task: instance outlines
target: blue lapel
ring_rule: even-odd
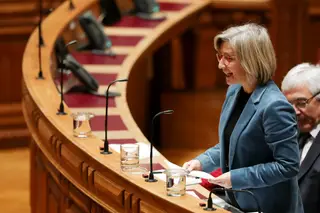
[[[224,132],[226,125],[235,106],[237,98],[239,94],[241,88],[240,86],[234,90],[232,94],[231,93],[229,97],[227,97],[226,104],[220,118],[219,132],[220,144],[221,144],[220,163],[223,172],[226,172],[225,164],[226,166],[224,155],[225,151],[224,143],[225,145],[224,138]]]
[[[225,142],[224,141],[224,132],[227,122],[228,121],[233,110],[235,106],[237,98],[239,94],[241,87],[237,88],[236,88],[234,92],[228,97],[227,98],[227,102],[221,115],[220,122],[220,126],[219,137],[221,140],[221,142]],[[221,143],[223,144],[225,143]]]
[[[229,159],[230,169],[232,164],[235,152],[235,149],[238,141],[244,129],[247,125],[255,113],[256,111],[256,107],[252,100],[252,94],[248,101],[239,118],[235,126],[230,138],[229,153]]]
[[[252,94],[249,99],[235,126],[230,138],[229,153],[229,161],[230,169],[232,164],[237,143],[244,129],[252,118],[256,111],[257,105],[260,101],[261,97],[268,86],[272,86],[273,82],[269,81],[266,85],[257,86],[257,87]],[[231,114],[236,104],[239,93],[241,86],[234,91],[234,92],[229,98],[221,117],[220,124],[221,122],[221,131],[219,131],[220,137],[222,144],[224,144],[224,132],[226,125],[229,120]],[[225,158],[222,158],[223,162]],[[221,165],[224,166],[224,162],[223,164]]]

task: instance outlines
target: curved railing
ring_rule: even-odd
[[[23,111],[29,129],[32,135],[31,150],[31,205],[33,212],[47,212],[51,211],[62,212],[67,210],[73,212],[199,212],[203,211],[198,204],[200,200],[189,195],[178,198],[166,197],[164,182],[160,181],[150,184],[145,182],[141,175],[131,175],[120,171],[119,153],[115,152],[111,155],[101,155],[99,149],[102,144],[102,140],[94,136],[84,139],[74,138],[71,111],[66,105],[67,116],[60,116],[56,114],[60,101],[60,97],[52,76],[52,58],[55,41],[72,20],[89,8],[96,4],[96,0],[74,0],[75,9],[70,11],[68,1],[62,4],[43,21],[42,28],[45,45],[42,49],[42,64],[44,80],[37,79],[39,69],[38,54],[38,28],[33,32],[27,44],[23,59]],[[129,78],[130,85],[130,74],[135,69],[140,60],[150,55],[165,43],[192,25],[201,11],[210,5],[209,1],[196,1],[189,1],[186,7],[178,13],[170,14],[166,20],[162,22],[140,41],[125,59],[118,74],[118,78]],[[115,86],[122,96],[115,98],[115,107],[113,111],[119,116],[127,128],[130,135],[137,141],[149,144],[148,140],[144,136],[133,118],[127,103],[127,83],[122,83]],[[200,197],[209,193],[199,185],[193,185],[190,189],[195,191]],[[158,164],[165,168],[167,167],[166,159],[160,154],[153,159]],[[117,133],[112,138],[117,138]],[[217,212],[224,212],[222,209]],[[147,159],[143,162],[148,163]]]

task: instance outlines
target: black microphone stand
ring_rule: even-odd
[[[39,0],[39,14],[38,31],[38,54],[39,66],[39,70],[37,79],[44,79],[43,73],[42,70],[42,56],[41,49],[44,45],[44,41],[42,35],[42,27],[43,9],[42,0]]]
[[[153,117],[152,122],[151,136],[150,141],[150,171],[149,175],[147,179],[144,180],[147,182],[157,182],[158,180],[154,178],[153,169],[153,148],[154,132],[154,124],[155,118],[163,114],[171,114],[175,111],[171,110],[166,110],[158,113]]]
[[[109,90],[110,86],[117,82],[125,82],[129,80],[127,79],[117,79],[119,80],[115,80],[110,83],[107,88],[106,95],[106,101],[105,118],[105,137],[103,151],[99,152],[104,155],[111,154],[113,153],[109,151],[109,145],[107,137],[108,118],[108,104],[109,94]]]
[[[61,97],[60,101],[60,105],[57,113],[55,114],[60,115],[64,115],[68,114],[64,111],[64,106],[63,102],[64,100],[63,83],[63,77],[65,65],[64,63],[65,57],[65,55],[62,55],[58,57],[59,59],[60,75],[60,97]],[[70,45],[74,44],[78,41],[74,40],[66,44],[64,48],[66,48]]]
[[[209,211],[214,211],[217,209],[213,207],[213,203],[212,198],[211,196],[213,192],[217,191],[230,192],[235,192],[246,193],[253,197],[255,201],[258,208],[258,212],[261,213],[261,208],[257,199],[255,195],[251,191],[247,190],[238,190],[234,189],[220,188],[214,188],[210,191],[209,196],[207,203],[207,207],[203,208],[204,210]],[[241,208],[240,210],[242,211]]]
[[[69,10],[71,10],[75,9],[75,7],[72,0],[69,0]]]

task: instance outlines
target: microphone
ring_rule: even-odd
[[[166,110],[158,113],[153,117],[152,122],[151,141],[150,139],[150,171],[149,175],[147,179],[144,180],[147,182],[157,182],[158,180],[154,178],[153,167],[153,147],[154,131],[154,122],[157,117],[163,114],[171,114],[175,111],[171,110]]]
[[[119,80],[115,80],[110,83],[107,88],[106,95],[106,107],[105,111],[106,109],[105,116],[105,137],[103,151],[100,152],[100,154],[105,154],[103,155],[111,154],[113,153],[109,151],[109,144],[107,139],[107,135],[108,119],[108,104],[109,94],[109,90],[110,86],[117,82],[125,82],[129,80],[127,79],[117,79]]]
[[[42,0],[39,0],[39,14],[38,31],[38,52],[39,70],[37,79],[41,79],[43,80],[44,78],[42,70],[42,56],[41,49],[44,45],[44,41],[42,35],[42,27],[43,11],[43,7]]]
[[[75,9],[75,7],[72,0],[69,0],[69,10],[71,10]]]
[[[58,57],[59,59],[60,75],[60,95],[61,93],[60,105],[57,113],[55,114],[60,115],[64,115],[68,114],[64,111],[64,106],[63,102],[64,100],[63,83],[63,73],[65,66],[64,62],[65,58],[65,55],[62,55]],[[65,49],[70,45],[77,43],[77,41],[76,40],[72,40],[64,46]]]
[[[213,203],[211,195],[212,195],[212,192],[216,191],[231,192],[235,192],[246,193],[253,197],[255,201],[258,208],[258,212],[261,213],[261,209],[258,201],[255,195],[251,191],[247,190],[239,190],[223,188],[214,188],[210,191],[209,196],[207,203],[207,207],[203,208],[204,210],[209,211],[214,211],[217,209],[213,207]],[[240,210],[242,211],[241,208]]]

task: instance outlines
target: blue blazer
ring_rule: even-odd
[[[273,81],[269,81],[267,84],[258,86],[251,95],[236,124],[230,138],[229,151],[229,164],[233,189],[247,189],[254,193],[258,200],[260,207],[264,213],[304,213],[298,185],[297,176],[299,169],[299,150],[297,138],[298,133],[294,109]],[[241,86],[239,85],[233,85],[229,87],[220,117],[219,130],[219,143],[196,158],[201,162],[203,171],[210,172],[221,166],[223,172],[226,172],[224,149],[224,130],[236,103]],[[249,211],[257,211],[257,206],[253,198],[246,194],[242,193],[235,193],[235,197],[242,210]]]

